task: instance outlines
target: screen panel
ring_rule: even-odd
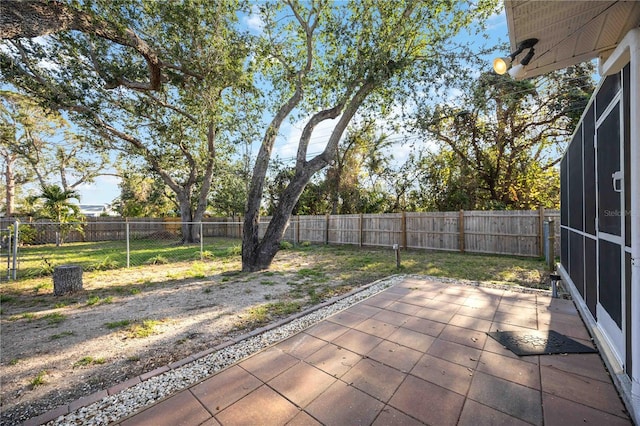
[[[622,328],[622,318],[621,299],[622,295],[621,286],[621,272],[622,267],[621,260],[621,247],[617,244],[612,243],[608,241],[600,239],[599,242],[599,301],[615,322],[619,328]]]
[[[570,267],[569,274],[575,286],[583,298],[585,297],[584,282],[584,238],[582,235],[574,232],[570,232],[569,236],[569,240],[570,247],[569,251],[570,261]]]
[[[568,186],[568,161],[566,153],[561,160],[560,169],[560,176],[561,182],[560,186],[561,194],[561,225],[568,226],[568,214],[569,208],[568,195],[569,191]]]
[[[598,120],[621,88],[621,80],[620,73],[616,73],[605,78],[596,95],[596,118]]]
[[[568,149],[569,165],[568,174],[569,186],[568,203],[570,207],[569,214],[569,227],[582,231],[584,230],[583,221],[583,200],[584,192],[582,178],[583,180],[582,157],[582,131],[577,131]]]
[[[584,230],[591,235],[596,236],[596,187],[595,164],[595,147],[594,143],[595,135],[595,124],[594,107],[592,103],[583,119],[583,145],[584,199]]]
[[[599,231],[618,236],[621,236],[621,200],[620,193],[614,189],[614,185],[613,174],[621,170],[620,163],[620,104],[618,103],[612,110],[597,130],[597,166],[598,188],[598,213]]]
[[[570,271],[569,258],[569,231],[565,228],[561,228],[561,263],[566,271]]]

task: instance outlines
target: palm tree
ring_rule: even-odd
[[[56,234],[56,246],[60,246],[66,236],[70,231],[75,230],[82,233],[83,231],[81,223],[84,219],[77,204],[70,202],[70,200],[75,199],[79,201],[79,193],[74,190],[64,190],[56,185],[45,185],[42,189],[42,193],[37,198],[44,200],[43,212],[42,216],[53,220],[59,225]]]

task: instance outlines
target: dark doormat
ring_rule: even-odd
[[[553,330],[547,331],[540,331],[532,330],[530,331],[507,331],[489,332],[488,335],[519,356],[570,353],[597,353],[597,350],[582,344],[572,339]]]

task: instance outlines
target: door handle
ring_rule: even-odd
[[[612,174],[612,178],[613,182],[612,181],[614,191],[620,193],[623,191],[623,184],[622,186],[623,178],[623,172],[621,171],[617,171]]]

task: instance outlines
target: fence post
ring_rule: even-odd
[[[125,224],[126,247],[126,258],[127,268],[131,267],[130,266],[130,234],[129,223],[128,220]]]
[[[362,247],[363,245],[364,234],[363,227],[363,215],[364,214],[360,213],[359,218],[359,246]]]
[[[204,240],[203,227],[203,223],[201,220],[200,225],[200,259],[202,262],[203,258],[204,244],[203,242]]]
[[[12,264],[12,279],[15,281],[17,278],[17,259],[18,255],[19,235],[19,226],[20,222],[16,219],[14,223],[14,232],[13,247],[9,249],[13,249],[12,257],[13,255]]]
[[[464,224],[464,210],[460,208],[459,215],[459,220],[458,224],[459,232],[459,249],[461,253],[464,253],[465,249],[465,245]]]
[[[407,247],[407,231],[406,212],[402,210],[401,223],[401,242],[402,246],[406,251]]]
[[[545,255],[545,247],[544,234],[544,207],[540,206],[538,212],[538,223],[539,245],[539,253],[540,257],[544,257]]]
[[[295,244],[300,244],[300,216],[298,215],[296,215],[296,231],[295,240]]]
[[[328,214],[326,214],[325,229],[325,244],[329,245],[329,231],[330,215]]]

